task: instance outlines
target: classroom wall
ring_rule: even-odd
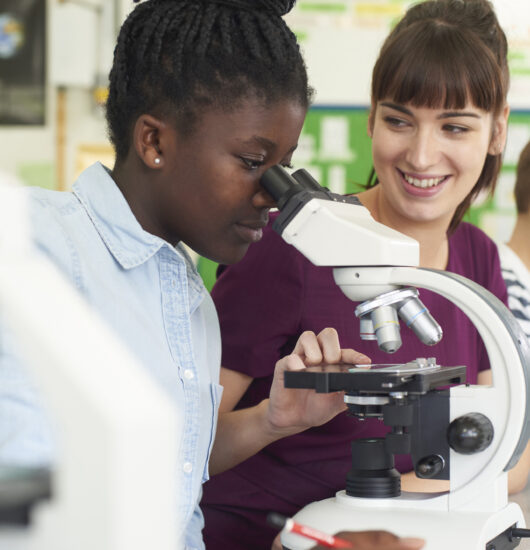
[[[18,176],[24,183],[54,188],[58,186],[57,162],[59,143],[59,103],[63,106],[61,119],[64,126],[64,175],[65,187],[69,188],[77,172],[77,165],[80,149],[86,146],[109,150],[110,146],[106,136],[106,129],[102,107],[95,102],[94,95],[98,85],[106,86],[118,25],[133,2],[126,0],[42,0],[46,6],[46,18],[47,38],[46,43],[47,75],[45,124],[40,126],[0,126],[0,170]],[[0,14],[11,11],[17,14],[17,7],[23,13],[23,2],[16,5],[18,0],[0,0]]]

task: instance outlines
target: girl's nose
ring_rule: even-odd
[[[259,208],[274,208],[277,206],[276,202],[270,194],[262,187],[259,184],[256,192],[253,197],[252,200],[254,207]]]

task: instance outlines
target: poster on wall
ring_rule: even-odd
[[[43,125],[45,121],[45,40],[46,0],[0,0],[0,125],[6,126],[33,125]]]

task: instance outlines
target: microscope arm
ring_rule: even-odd
[[[410,285],[430,290],[448,299],[466,314],[477,329],[484,342],[492,370],[493,385],[489,387],[456,386],[451,389],[451,420],[471,412],[480,412],[489,418],[493,424],[495,432],[493,441],[488,449],[470,458],[451,451],[451,499],[456,507],[463,504],[503,471],[507,471],[514,466],[525,448],[530,434],[530,413],[528,397],[530,393],[530,350],[527,339],[512,314],[496,297],[479,285],[461,276],[444,271],[405,267],[353,267],[334,269],[335,280],[345,294],[353,300],[357,299],[358,287],[362,287],[363,295],[371,287]]]

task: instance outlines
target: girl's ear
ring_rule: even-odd
[[[494,156],[499,155],[503,152],[506,144],[507,130],[508,119],[510,111],[509,105],[505,105],[501,112],[493,121],[492,136],[488,150],[489,154]]]
[[[147,167],[154,169],[158,169],[162,167],[164,163],[164,157],[162,144],[164,133],[166,130],[166,124],[160,120],[150,115],[144,114],[138,117],[135,124],[133,132],[133,142],[134,148],[138,156]]]

